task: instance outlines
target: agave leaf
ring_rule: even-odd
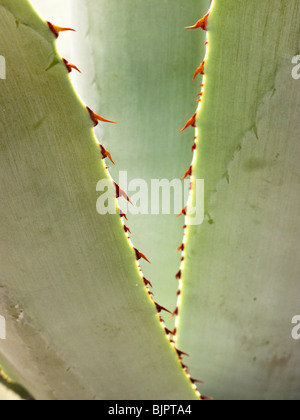
[[[183,291],[179,322],[178,344],[191,354],[191,374],[206,381],[201,391],[220,399],[300,399],[300,363],[299,343],[292,339],[292,318],[299,313],[300,275],[299,250],[300,176],[299,163],[300,155],[299,134],[300,84],[291,77],[292,57],[299,53],[300,2],[283,0],[249,1],[215,0],[209,20],[209,43],[203,101],[198,117],[198,145],[193,173],[195,179],[204,179],[206,184],[206,221],[200,226],[190,226],[187,233],[186,258],[183,273]]]
[[[1,80],[0,103],[0,157],[1,179],[0,234],[1,241],[0,272],[0,309],[7,322],[7,340],[0,340],[1,367],[15,382],[24,386],[36,399],[145,399],[176,398],[195,399],[196,395],[165,335],[154,306],[145,288],[137,265],[135,253],[125,235],[119,214],[100,216],[96,211],[96,183],[107,176],[92,129],[93,124],[87,111],[76,95],[69,81],[67,71],[55,49],[53,35],[46,24],[36,14],[28,2],[0,0],[0,50],[7,63],[7,80]]]
[[[201,79],[192,83],[192,78],[195,70],[205,55],[205,33],[185,31],[184,27],[196,21],[208,11],[209,0],[153,0],[149,1],[133,0],[74,0],[73,15],[73,26],[78,29],[78,34],[74,38],[72,59],[82,70],[85,77],[74,76],[74,83],[81,96],[95,108],[101,109],[105,106],[109,115],[113,115],[119,123],[117,127],[99,127],[97,135],[111,152],[117,165],[109,169],[114,179],[119,179],[119,171],[127,171],[128,184],[133,180],[143,180],[149,190],[148,198],[143,197],[139,207],[148,209],[149,214],[129,215],[129,225],[132,232],[132,241],[147,254],[153,264],[143,267],[144,274],[153,284],[155,295],[169,310],[175,309],[178,286],[175,277],[182,256],[174,251],[182,243],[184,219],[176,217],[185,204],[184,199],[180,202],[178,210],[174,212],[173,195],[171,191],[171,214],[161,215],[151,214],[151,205],[156,203],[156,195],[151,194],[151,180],[179,180],[190,166],[192,158],[190,139],[194,132],[179,134],[180,129],[196,109],[195,99]],[[165,320],[172,330],[173,324],[166,316]],[[148,199],[148,206],[144,203]],[[140,192],[138,186],[136,192]]]

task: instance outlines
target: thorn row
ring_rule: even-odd
[[[181,286],[182,278],[182,264],[185,258],[184,254],[185,248],[184,240],[183,242],[177,249],[177,251],[182,251],[181,264],[180,270],[178,272],[175,277],[179,281],[179,285],[177,293],[177,306],[172,315],[172,317],[178,317],[179,311],[180,301],[182,290]],[[179,350],[175,347],[177,353],[181,363],[183,370],[185,371],[193,386],[198,393],[200,398],[201,398],[199,391],[197,390],[196,383],[202,384],[203,382],[197,379],[192,378],[189,373],[189,368],[182,361],[182,356],[187,354]],[[186,29],[195,29],[199,28],[207,32],[208,19],[210,10],[203,18],[197,21],[195,25],[186,27]],[[189,127],[196,127],[198,109],[195,114],[189,119],[183,128],[180,133],[187,129]],[[205,76],[205,65],[206,61],[204,59],[195,72],[192,80],[194,81],[198,75]],[[186,179],[189,175],[191,178],[193,171],[193,166],[191,165],[185,173],[181,180]],[[203,82],[199,87],[201,91],[197,96],[197,102],[201,102],[203,95],[202,88],[203,90],[204,84]],[[194,136],[194,142],[192,148],[192,153],[194,153],[197,148],[197,136]],[[182,215],[186,216],[188,211],[187,206],[179,213],[178,216]],[[175,326],[174,331],[174,337],[176,337],[177,330],[177,326]],[[186,223],[183,228],[184,230],[188,229]],[[192,181],[190,184],[190,192],[192,188]],[[207,41],[204,45],[208,45]]]
[[[153,294],[148,287],[152,287],[151,282],[144,277],[142,277],[149,295],[153,301],[159,315],[159,319],[163,326],[166,333],[169,338],[170,342],[174,344],[174,348],[179,358],[182,367],[188,374],[189,368],[182,363],[182,356],[188,356],[188,354],[176,348],[174,341],[169,336],[176,336],[177,331],[176,326],[172,331],[164,326],[164,321],[160,314],[163,311],[170,313],[173,317],[178,315],[179,308],[177,307],[173,313],[164,307],[155,302],[152,296]],[[86,108],[95,127],[98,125],[99,121],[116,124],[116,122],[102,117],[94,112],[88,107]],[[60,27],[55,25],[48,21],[47,22],[49,28],[56,38],[58,38],[61,32],[70,31],[76,32],[73,28]],[[207,22],[208,14],[201,19],[192,27],[187,27],[187,29],[191,29],[202,28],[203,30],[207,30]],[[114,182],[116,190],[116,198],[124,197],[127,201],[133,205],[126,193]],[[62,60],[69,74],[73,69],[81,73],[77,66],[69,62],[64,57]],[[102,159],[109,158],[112,163],[115,164],[110,153],[100,144],[99,146],[101,151]],[[196,112],[181,131],[181,132],[190,126],[195,127],[196,125],[196,120],[197,114]],[[143,259],[150,263],[146,256],[135,248],[134,251],[135,252],[137,261]],[[204,67],[205,63],[204,60],[194,74],[193,81],[198,74],[204,75]],[[190,166],[182,179],[183,180],[188,176],[192,176],[192,166]],[[119,217],[128,220],[126,214],[122,212],[119,207]],[[193,385],[196,383],[202,383],[204,382],[192,378],[188,375]],[[130,229],[125,224],[123,226],[125,233],[131,233]],[[180,280],[182,275],[181,270],[176,274],[176,279]],[[184,251],[184,243],[178,247],[177,251]],[[187,208],[185,207],[180,214],[187,215]],[[177,296],[180,296],[182,290],[178,290]],[[208,399],[206,396],[201,399]]]

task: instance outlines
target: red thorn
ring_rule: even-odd
[[[117,123],[111,120],[106,119],[95,113],[88,107],[86,107],[90,115],[90,117],[94,124],[94,126],[97,126],[99,122],[99,121],[103,122],[114,123],[112,124],[117,124]]]
[[[119,187],[119,185],[114,182],[114,184],[116,188],[116,198],[118,198],[122,196],[123,197],[131,204],[133,205],[133,204],[130,200],[126,193]]]
[[[195,142],[192,147],[192,151],[195,151],[197,147],[197,146],[196,142]]]
[[[180,280],[182,275],[182,271],[180,270],[179,270],[175,277],[177,280]]]
[[[136,254],[136,258],[139,262],[140,259],[144,259],[145,260],[149,263],[151,264],[151,262],[146,258],[147,257],[135,248],[134,249],[134,250]]]
[[[203,395],[201,395],[201,399],[204,400],[208,400],[212,401],[214,399],[212,397],[208,397]]]
[[[65,65],[69,73],[73,72],[72,71],[72,69],[73,69],[77,70],[80,74],[81,72],[74,64],[70,63],[64,58],[63,59],[62,58],[63,62]]]
[[[177,292],[177,296],[180,296],[182,292],[180,291],[182,290],[178,290]]]
[[[183,229],[186,229],[187,227],[187,225],[185,225],[184,224]]]
[[[124,213],[120,210],[119,209],[119,214],[121,218],[124,217],[128,222],[128,219],[125,213]]]
[[[197,113],[195,113],[188,121],[185,125],[184,127],[180,132],[180,133],[182,132],[190,126],[195,127],[196,127],[196,119]]]
[[[196,379],[190,378],[190,379],[193,384],[197,383],[204,384],[204,382]]]
[[[165,322],[163,318],[162,319],[161,315],[159,315],[160,322],[164,324]],[[154,303],[155,303],[155,302],[154,301]]]
[[[47,23],[50,29],[57,39],[58,37],[60,32],[69,31],[77,32],[74,29],[70,28],[60,27],[55,25],[48,21],[47,22]]]
[[[167,312],[171,314],[171,312],[167,309],[164,307],[160,305],[155,302],[154,301],[157,310],[159,314],[160,313],[162,312],[160,311],[164,311]]]
[[[124,224],[124,229],[125,233],[129,232],[131,235],[131,233],[130,229],[126,226]]]
[[[200,28],[206,31],[207,31],[207,20],[208,22],[209,13],[207,14],[195,24],[196,25],[186,27],[185,29],[196,29]]]
[[[182,263],[185,259],[183,256],[181,259],[181,261]]]
[[[181,358],[183,355],[188,357],[190,356],[186,353],[182,351],[177,349],[176,347],[175,349],[179,357]]]
[[[102,156],[103,159],[108,158],[109,158],[111,162],[115,165],[115,163],[112,158],[111,154],[101,145],[100,144],[100,148]]]
[[[204,75],[205,74],[204,70],[205,62],[204,60],[200,65],[195,72],[195,73],[192,80],[194,81],[198,74],[200,75]]]
[[[182,368],[185,370],[187,371],[185,372],[189,372],[190,370],[190,368],[184,364],[182,362],[181,364]]]
[[[208,41],[203,45],[207,46],[209,44]]]
[[[184,244],[182,244],[177,248],[176,252],[177,252],[181,251],[179,250],[184,251]]]
[[[153,287],[150,281],[148,280],[144,277],[143,278],[144,284],[147,286]]]
[[[173,317],[178,316],[179,310],[179,308],[177,307],[172,314],[172,317],[170,318],[175,318]]]
[[[174,337],[174,330],[172,331],[168,330],[170,329],[165,328],[166,333],[169,335],[173,335]]]
[[[186,207],[183,209],[182,210],[178,215],[178,217],[182,215],[186,215],[187,213],[187,207]]]
[[[187,171],[186,170],[185,175],[180,179],[183,180],[189,176],[192,176],[192,164]]]

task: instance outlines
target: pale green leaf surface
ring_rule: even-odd
[[[62,62],[45,71],[57,56],[53,45],[54,39],[46,24],[39,19],[27,2],[0,0],[0,50],[7,62],[7,80],[1,80],[0,103],[0,166],[1,170],[0,241],[0,310],[7,322],[7,340],[0,340],[0,355],[1,365],[9,376],[39,399],[195,399],[196,395],[179,364],[176,353],[171,347],[159,322],[155,308],[150,300],[138,271],[134,252],[125,235],[118,215],[99,216],[96,211],[96,185],[99,180],[107,177],[92,130],[92,123],[84,106],[78,99],[68,79],[67,72]]]
[[[194,168],[194,177],[206,180],[206,220],[202,226],[188,228],[186,260],[183,272],[183,292],[177,345],[183,346],[190,355],[191,375],[205,381],[201,391],[218,399],[300,399],[300,361],[299,342],[292,340],[292,318],[300,312],[299,216],[300,210],[299,170],[300,148],[299,138],[300,82],[293,80],[291,59],[299,52],[300,1],[280,0],[252,1],[215,0],[209,23],[209,49],[206,70],[204,97],[198,120],[199,145]]]

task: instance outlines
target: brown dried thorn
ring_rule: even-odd
[[[119,186],[119,185],[114,182],[114,184],[116,188],[116,198],[118,198],[122,196],[123,197],[131,204],[133,205],[133,204],[127,195]]]
[[[65,59],[63,57],[63,62],[65,65],[69,73],[71,73],[73,69],[77,70],[80,74],[81,72],[74,64],[70,63]]]
[[[175,318],[173,317],[178,316],[179,310],[179,308],[177,307],[172,314],[171,318]]]
[[[101,145],[100,144],[100,148],[102,156],[103,159],[108,158],[109,158],[111,162],[115,165],[115,163],[112,158],[111,154]]]
[[[171,314],[171,312],[169,310],[155,302],[156,310],[157,308],[158,313],[162,313],[160,312],[163,311],[167,312]]]
[[[177,248],[176,252],[183,251],[184,251],[184,244],[182,244]]]
[[[77,32],[74,29],[70,28],[60,27],[55,25],[48,21],[47,22],[47,23],[50,29],[57,39],[61,31],[62,32],[66,31],[70,31]]]
[[[120,210],[119,209],[119,214],[121,218],[124,217],[128,222],[128,219],[125,213],[124,213]]]
[[[171,331],[167,328],[165,328],[166,333],[169,335],[173,335],[174,337],[174,331],[175,330]]]
[[[180,270],[179,270],[175,277],[176,277],[177,280],[180,280],[182,275],[182,271]]]
[[[190,368],[182,363],[181,364],[182,368],[185,370],[187,371],[185,372],[189,372],[190,370]]]
[[[144,259],[145,260],[149,263],[151,264],[151,263],[144,254],[143,254],[135,248],[134,249],[136,255],[136,259],[139,261],[140,259]]]
[[[148,286],[153,287],[150,281],[144,277],[143,276],[143,280],[146,286]]]
[[[204,382],[196,379],[190,378],[190,379],[193,384],[197,383],[204,384]]]
[[[129,232],[131,235],[131,233],[130,229],[126,226],[124,224],[124,229],[125,233]]]
[[[188,356],[188,357],[190,356],[186,353],[182,351],[177,349],[176,347],[175,349],[177,353],[180,358],[183,356]]]
[[[114,124],[118,124],[114,121],[106,119],[95,113],[88,107],[86,107],[90,115],[90,117],[94,124],[94,126],[97,126],[99,122],[99,121],[104,122],[112,123]]]

